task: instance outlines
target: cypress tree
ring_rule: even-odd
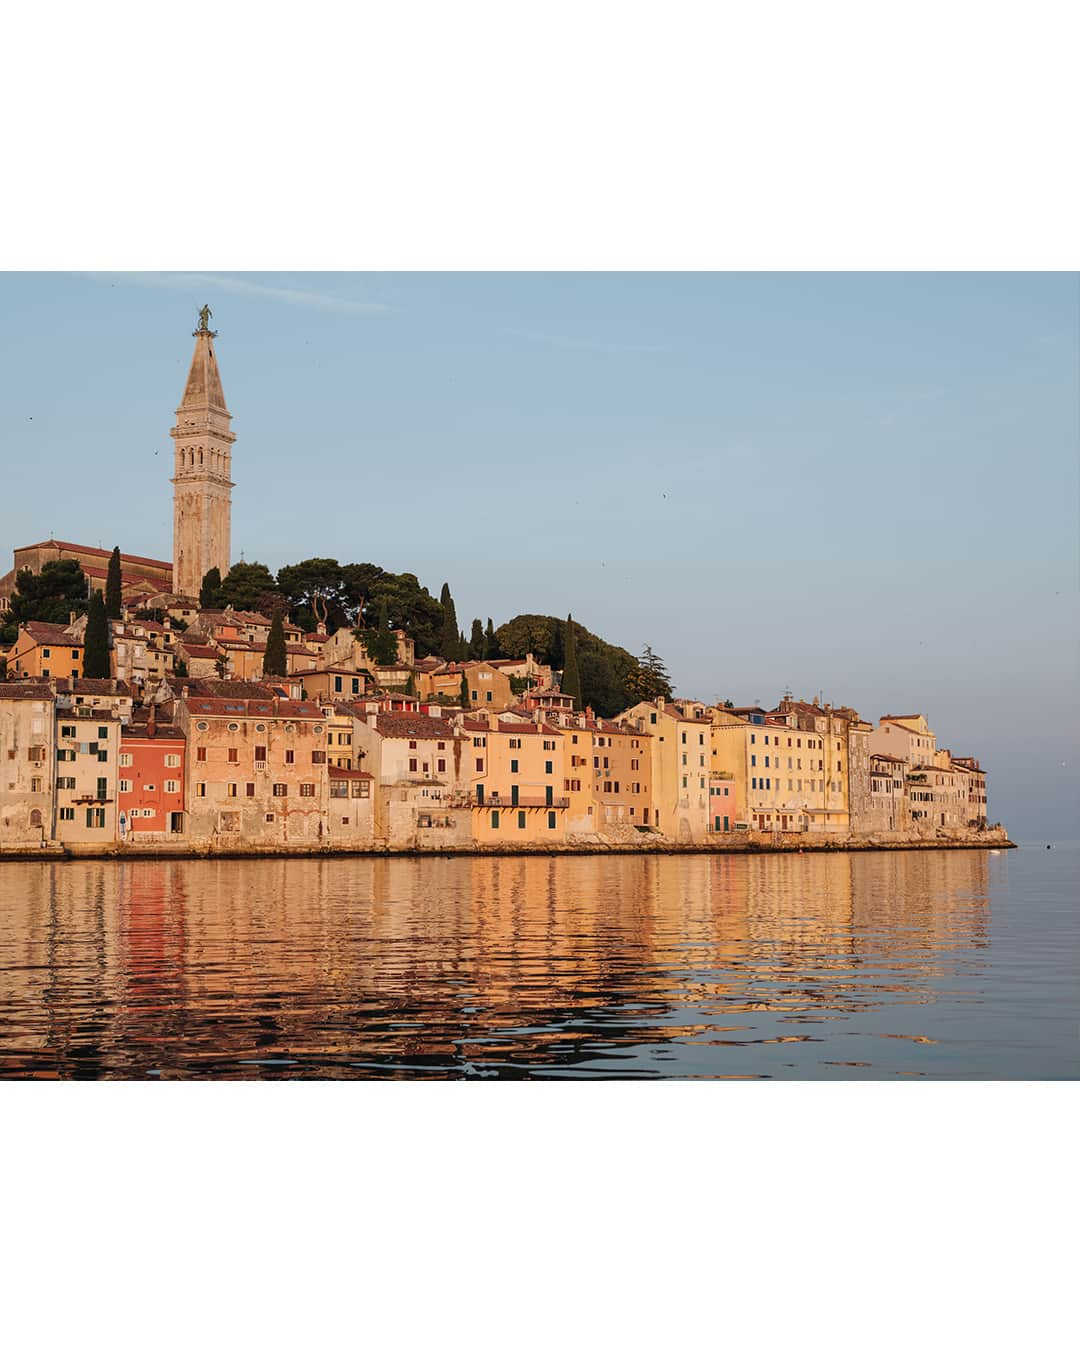
[[[488,616],[485,634],[485,644],[484,659],[491,660],[499,657],[500,651],[494,631],[492,619]]]
[[[440,597],[443,614],[440,643],[440,654],[446,662],[458,659],[461,637],[458,626],[455,606],[448,583],[444,583]]]
[[[105,608],[107,617],[111,619],[120,619],[122,611],[122,598],[120,552],[116,545],[111,553],[108,565],[105,594]]]
[[[471,705],[470,694],[466,675],[463,670],[461,677],[460,692],[460,701],[463,709],[468,709]]]
[[[282,609],[278,606],[273,614],[263,661],[263,675],[283,676],[287,674],[287,658]]]
[[[84,656],[83,669],[85,678],[108,678],[110,674],[109,649],[109,629],[104,600],[100,592],[94,591],[91,595],[88,608],[88,616],[84,642]]]
[[[563,671],[561,685],[562,692],[573,697],[573,706],[575,710],[580,710],[582,706],[581,682],[576,653],[576,640],[572,615],[568,615],[565,628]]]
[[[486,653],[486,642],[482,624],[480,618],[474,618],[472,624],[469,651],[470,658],[474,660],[484,660]]]
[[[199,609],[212,609],[218,607],[222,585],[220,570],[216,567],[211,567],[204,576],[201,585],[199,597]]]

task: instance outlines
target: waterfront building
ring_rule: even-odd
[[[121,735],[121,714],[108,706],[75,705],[73,701],[62,707],[58,699],[56,711],[56,749],[55,838],[61,842],[107,847],[117,838],[117,776]]]
[[[723,834],[735,831],[738,823],[734,773],[728,770],[710,769],[708,777],[709,785],[709,813],[707,829],[712,833]]]
[[[977,828],[985,828],[988,822],[987,811],[986,776],[977,759],[970,757],[953,757],[954,766],[967,771],[968,803],[968,825]]]
[[[926,718],[921,714],[899,716],[887,715],[880,717],[878,727],[870,736],[870,750],[875,753],[891,754],[905,759],[909,765],[920,765],[932,763],[936,752],[936,736],[930,729]]]
[[[264,689],[259,697],[211,696],[189,692],[175,700],[174,719],[186,738],[186,789],[187,833],[193,842],[213,840],[235,844],[318,844],[324,840],[328,797],[326,730],[323,711],[312,703],[267,694]]]
[[[136,710],[128,723],[121,729],[117,778],[117,826],[119,839],[133,843],[177,839],[184,834],[186,739],[178,726],[158,714],[157,705],[151,704],[148,708]]]
[[[477,842],[501,844],[529,844],[537,842],[560,842],[565,838],[569,796],[563,785],[566,777],[564,740],[559,728],[545,721],[504,719],[492,711],[484,716],[464,716],[459,719],[466,742],[465,753],[472,811],[472,835]]]
[[[372,794],[373,776],[365,770],[333,766],[328,768],[328,810],[327,833],[329,842],[334,845],[359,845],[372,844],[374,837],[374,800]]]
[[[462,810],[461,790],[467,772],[465,758],[467,744],[452,721],[411,712],[388,712],[352,704],[354,749],[358,766],[372,774],[375,794],[374,837],[382,845],[405,847],[438,847],[448,843],[467,842],[472,835],[468,809]]]
[[[0,682],[0,818],[0,846],[37,846],[52,838],[56,767],[55,744],[54,692],[50,683]]]
[[[184,392],[170,434],[174,441],[174,574],[166,588],[187,596],[198,596],[204,575],[215,566],[224,578],[230,568],[231,494],[231,455],[236,436],[230,429],[231,417],[226,405],[213,342],[215,335],[209,328],[210,309],[204,307],[195,336],[195,347]]]
[[[708,779],[711,766],[711,720],[687,714],[682,703],[659,698],[651,702],[642,702],[620,714],[615,720],[649,735],[653,810],[649,820],[641,823],[654,825],[671,839],[682,843],[703,842],[708,833],[709,813]]]
[[[907,761],[897,756],[871,753],[869,762],[868,797],[864,809],[856,809],[853,814],[860,832],[868,834],[902,832],[910,828],[910,804],[907,793]]]
[[[112,676],[139,689],[155,684],[173,672],[177,645],[176,635],[170,626],[150,620],[133,617],[127,620],[111,620],[110,625],[110,663]],[[85,621],[81,626],[81,634],[85,635]]]

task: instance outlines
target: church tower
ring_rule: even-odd
[[[173,590],[181,595],[198,596],[205,572],[217,566],[223,578],[230,568],[231,448],[236,436],[229,430],[231,416],[226,407],[213,345],[216,334],[209,329],[210,309],[204,305],[195,333],[196,343],[187,382],[175,424],[170,433],[175,442],[174,513]]]

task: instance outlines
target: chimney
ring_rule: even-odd
[[[75,611],[69,611],[69,626],[73,626],[77,619],[77,615]]]
[[[188,684],[183,684],[181,691],[181,697],[185,699],[189,697],[190,690]]]
[[[316,633],[319,635],[325,636],[327,632],[326,623],[321,621],[316,624]]]

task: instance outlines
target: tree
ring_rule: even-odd
[[[72,613],[80,614],[86,611],[88,592],[87,579],[76,559],[46,562],[37,575],[28,569],[18,572],[15,588],[0,636],[5,645],[17,640],[19,624],[32,621],[67,624]]]
[[[462,708],[467,710],[471,704],[470,693],[466,673],[462,670],[460,685],[460,691],[459,696]]]
[[[414,672],[410,671],[410,673],[405,688],[405,693],[410,696],[415,696],[417,692]]]
[[[421,657],[441,651],[441,638],[444,616],[441,605],[411,573],[393,574],[372,563],[344,564],[342,574],[356,628],[372,628],[376,626],[380,601],[387,601],[391,629],[403,629],[414,642],[417,656]]]
[[[221,596],[222,582],[220,571],[217,567],[212,567],[207,571],[202,580],[199,596],[199,609],[216,609],[221,607]]]
[[[107,617],[111,619],[120,619],[122,612],[122,586],[120,552],[116,545],[111,553],[108,565],[105,592],[105,608]]]
[[[446,661],[458,660],[460,637],[455,607],[448,583],[444,583],[440,596],[440,603],[443,614],[443,620],[440,637],[440,653]]]
[[[287,600],[293,621],[310,632],[318,623],[325,623],[329,632],[356,622],[360,599],[352,593],[344,578],[343,569],[336,559],[314,558],[279,569],[277,583]]]
[[[475,618],[472,622],[471,634],[469,644],[469,657],[474,660],[485,660],[486,653],[485,649],[486,645],[483,628],[480,618]]]
[[[363,643],[369,659],[377,666],[389,666],[397,661],[397,639],[389,624],[387,600],[384,596],[379,605],[378,628],[372,629],[358,630],[357,635]]]
[[[108,678],[110,674],[109,649],[109,628],[104,599],[101,593],[95,591],[90,597],[84,643],[83,671],[86,678]]]
[[[576,652],[576,643],[572,615],[568,615],[565,629],[564,648],[564,664],[561,685],[562,693],[572,696],[574,709],[579,711],[582,707],[581,681]]]
[[[263,662],[263,671],[264,675],[284,676],[288,673],[286,645],[282,610],[278,609],[274,614],[268,636]]]
[[[659,697],[670,699],[673,693],[671,680],[664,662],[653,650],[650,645],[645,645],[639,664],[639,670],[634,681],[634,691],[639,695],[639,700],[654,700]]]
[[[182,659],[177,659],[174,668],[174,676],[182,678],[188,676],[188,668],[186,662]]]
[[[492,619],[488,616],[485,632],[485,644],[484,659],[489,660],[498,659],[501,655],[501,651],[497,642],[493,625]]]
[[[266,565],[258,562],[238,562],[232,566],[221,585],[219,601],[221,607],[229,606],[238,610],[253,610],[266,593],[276,592],[278,588],[273,574]]]

